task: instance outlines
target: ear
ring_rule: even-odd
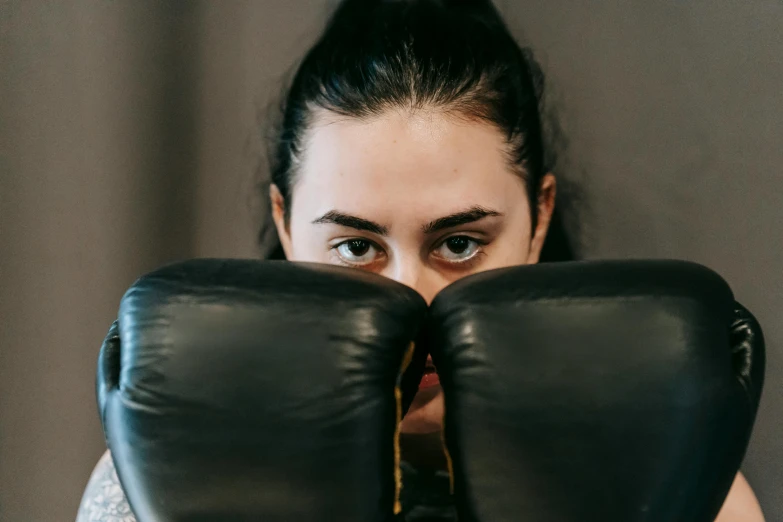
[[[269,192],[271,210],[278,237],[284,251],[286,259],[292,259],[292,254],[290,228],[286,220],[286,203],[279,189],[275,184],[271,184]]]
[[[531,239],[531,244],[528,256],[528,264],[536,264],[539,260],[540,256],[549,227],[554,209],[556,193],[556,180],[554,174],[548,173],[542,179],[539,189],[539,193],[537,201],[537,221],[536,228]]]

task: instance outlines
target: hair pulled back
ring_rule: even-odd
[[[343,0],[337,7],[321,37],[304,57],[282,102],[282,113],[268,152],[271,180],[284,198],[287,218],[307,133],[318,111],[325,110],[346,117],[371,118],[391,109],[438,109],[460,117],[483,121],[495,126],[506,136],[508,165],[526,184],[533,227],[536,223],[541,179],[553,169],[554,151],[546,144],[543,121],[544,76],[530,49],[518,46],[495,7],[487,0]],[[540,261],[568,260],[574,256],[556,207]],[[282,250],[277,244],[268,257],[283,258]],[[262,242],[270,232],[268,225],[261,230],[260,238]]]

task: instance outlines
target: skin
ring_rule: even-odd
[[[555,185],[553,175],[546,178],[537,231],[531,239],[531,216],[522,179],[509,174],[499,135],[491,126],[473,124],[433,113],[407,114],[401,111],[368,122],[331,118],[323,112],[308,139],[288,223],[284,219],[284,203],[277,188],[271,190],[273,214],[287,259],[332,263],[377,273],[415,288],[429,303],[442,288],[459,278],[482,270],[537,262],[554,203]],[[418,394],[401,427],[404,433],[438,432],[443,414],[443,392],[437,387]],[[438,220],[461,214],[468,222],[431,231]],[[467,249],[450,248],[450,241]]]
[[[550,174],[543,178],[537,203],[537,227],[533,230],[525,184],[505,161],[503,136],[491,126],[433,110],[416,112],[390,111],[371,120],[340,119],[321,112],[311,130],[293,190],[290,222],[285,220],[285,203],[276,187],[271,188],[270,194],[276,227],[288,259],[338,264],[371,271],[401,282],[419,291],[429,303],[444,286],[469,274],[497,267],[537,263],[549,224],[555,198],[555,179]],[[404,458],[418,464],[443,466],[439,434],[443,412],[442,389],[435,387],[419,393],[402,425]],[[118,480],[108,451],[95,468],[82,499],[76,522],[136,522]],[[764,518],[753,491],[742,475],[738,474],[716,522],[763,522]]]
[[[537,205],[537,227],[533,230],[526,186],[506,161],[504,137],[494,126],[433,109],[417,111],[391,110],[375,118],[363,120],[337,117],[322,111],[312,126],[294,184],[289,221],[285,220],[285,202],[274,185],[270,191],[274,219],[287,259],[339,264],[378,273],[416,289],[429,303],[440,290],[458,278],[483,270],[538,262],[554,205],[556,184],[552,174],[542,178]],[[416,454],[427,463],[426,454],[437,453],[438,442],[427,435],[439,433],[444,411],[442,390],[438,387],[419,392],[400,430],[415,442],[408,447],[425,447]],[[743,476],[738,474],[716,522],[762,522],[764,517],[752,489]],[[491,214],[429,234],[430,225],[467,209],[483,209]],[[366,227],[368,221],[377,227]],[[437,458],[428,463],[441,463]]]

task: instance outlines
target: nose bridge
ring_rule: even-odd
[[[431,302],[438,290],[437,285],[437,274],[427,268],[423,262],[414,256],[402,256],[394,262],[389,277],[412,288],[422,295],[428,304]]]

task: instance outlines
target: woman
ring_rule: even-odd
[[[530,52],[519,48],[489,2],[442,1],[374,2],[366,0],[343,1],[321,39],[305,57],[286,97],[280,129],[272,150],[270,201],[279,244],[272,257],[337,264],[378,273],[413,287],[429,301],[446,285],[468,274],[499,267],[565,259],[571,254],[555,210],[556,180],[552,172],[553,161],[542,116],[543,77]],[[440,438],[444,399],[435,372],[428,372],[401,427],[404,468],[402,505],[407,520],[453,520]],[[108,457],[103,456],[85,494],[78,520],[133,520]],[[763,522],[763,515],[747,482],[739,474],[717,521]]]

